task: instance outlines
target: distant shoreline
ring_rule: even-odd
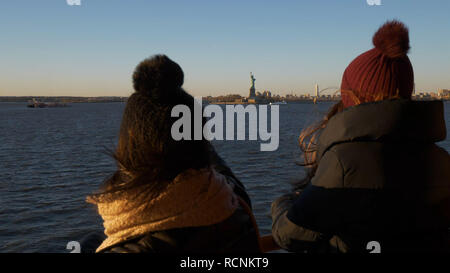
[[[99,103],[120,102],[126,102],[129,97],[115,97],[111,96],[93,97],[57,96],[0,96],[0,102],[28,102],[34,99],[44,102],[72,103]]]
[[[127,102],[128,97],[103,96],[99,97],[86,97],[64,96],[0,96],[0,102],[23,102],[25,103],[31,101],[33,98],[39,101],[50,103],[108,103]],[[313,103],[313,97],[306,97],[302,98],[298,97],[294,99],[291,99],[282,97],[273,101],[279,101],[284,100],[289,103]],[[214,97],[210,97],[205,100],[208,104],[254,104],[256,103],[251,103],[235,101],[215,101],[210,99]],[[421,101],[428,100],[435,100],[450,101],[450,98],[440,98],[440,99],[429,97],[424,97],[414,96],[412,100],[417,100]],[[317,102],[329,102],[338,101],[338,98],[319,98]]]

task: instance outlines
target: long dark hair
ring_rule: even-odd
[[[194,98],[181,88],[183,81],[182,71],[179,66],[164,55],[157,55],[140,63],[137,67],[133,76],[135,92],[129,98],[124,112],[119,134],[119,140],[115,151],[111,153],[117,164],[117,169],[110,177],[106,179],[98,192],[89,196],[87,201],[91,203],[110,201],[120,198],[126,198],[127,194],[137,190],[156,196],[179,174],[188,169],[198,169],[210,167],[210,144],[206,139],[194,140],[192,131],[191,140],[173,140],[171,133],[171,127],[177,118],[171,117],[172,108],[176,105],[181,104],[188,106],[191,110],[191,128],[194,128],[194,118],[193,111],[195,102]]]

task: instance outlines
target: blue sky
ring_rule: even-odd
[[[204,96],[231,93],[246,95],[250,85],[249,72],[255,73],[257,91],[268,90],[279,94],[312,92],[315,82],[322,87],[339,86],[343,70],[353,58],[372,47],[371,38],[376,29],[387,20],[396,18],[404,22],[410,28],[411,50],[409,55],[414,67],[417,90],[434,91],[438,88],[450,88],[450,0],[382,0],[382,6],[370,6],[363,0],[327,1],[323,0],[271,1],[234,0],[220,1],[184,0],[180,1],[110,0],[81,0],[82,6],[68,6],[65,0],[4,0],[0,8],[0,96],[17,95],[127,96],[132,93],[131,75],[136,64],[146,57],[163,52],[181,65],[185,73],[185,87],[191,94]]]

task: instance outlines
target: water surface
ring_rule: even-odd
[[[85,202],[86,195],[95,191],[102,181],[116,169],[114,163],[104,150],[113,148],[117,140],[124,103],[82,103],[63,108],[30,109],[23,103],[0,103],[0,252],[67,252],[66,247],[67,242],[80,239],[89,232],[102,229],[102,223],[93,206]],[[297,146],[297,138],[302,128],[320,118],[332,104],[322,103],[316,105],[306,103],[280,105],[280,142],[279,149],[273,152],[260,152],[260,143],[252,141],[215,141],[214,143],[219,153],[245,185],[252,199],[254,212],[262,233],[270,233],[271,221],[269,214],[271,202],[290,188],[290,182],[302,177],[303,169],[294,163],[299,159],[299,150]],[[450,126],[450,102],[445,102],[445,111],[448,132]],[[449,139],[438,144],[450,152]]]

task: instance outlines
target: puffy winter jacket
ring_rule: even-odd
[[[450,205],[450,157],[447,151],[435,144],[447,138],[442,101],[414,101],[400,99],[364,104],[349,108],[331,118],[318,139],[318,168],[310,183],[299,195],[288,194],[278,199],[272,204],[273,234],[275,241],[282,247],[291,251],[328,252],[367,252],[374,244],[377,252],[438,252],[449,251]]]

